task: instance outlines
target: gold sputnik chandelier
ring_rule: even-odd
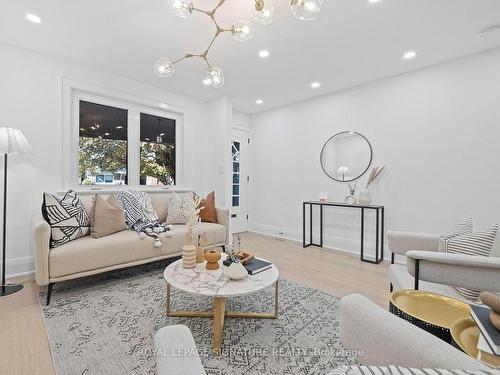
[[[155,73],[160,77],[169,77],[174,73],[176,64],[186,59],[193,58],[199,58],[205,61],[208,68],[203,84],[216,88],[221,88],[224,84],[224,74],[222,69],[211,64],[208,57],[210,51],[218,37],[224,33],[231,33],[235,40],[242,42],[251,39],[254,35],[254,26],[252,22],[247,20],[238,20],[229,28],[222,27],[217,21],[215,16],[220,7],[227,1],[225,0],[220,0],[215,8],[211,10],[203,10],[195,7],[192,0],[170,0],[171,9],[178,17],[185,18],[196,11],[209,17],[213,22],[216,28],[215,33],[207,48],[202,53],[187,53],[183,56],[173,61],[167,57],[160,58],[154,66]],[[324,0],[291,0],[291,12],[294,17],[301,20],[314,20],[318,17]],[[274,7],[272,0],[254,0],[254,20],[260,24],[267,25],[271,23],[273,19]]]

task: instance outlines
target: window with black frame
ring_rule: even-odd
[[[140,185],[175,185],[176,179],[176,120],[168,118],[142,113],[140,115]]]
[[[128,123],[128,110],[84,101],[79,101],[79,185],[126,185],[128,181],[128,139],[127,135]]]

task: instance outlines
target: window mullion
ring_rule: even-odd
[[[128,154],[129,180],[129,185],[132,186],[138,187],[140,183],[140,113],[139,109],[135,108],[130,108],[129,113],[128,122],[129,120],[128,147]]]

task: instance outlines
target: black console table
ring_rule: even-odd
[[[323,207],[327,206],[334,207],[339,207],[360,210],[361,214],[361,228],[360,234],[361,238],[360,257],[361,261],[376,264],[382,263],[384,252],[384,206],[372,205],[349,204],[338,202],[330,202],[308,201],[303,203],[303,247],[305,248],[311,246],[323,247]],[[364,252],[365,210],[375,210],[376,214],[376,246],[375,259],[374,261],[364,258]],[[319,206],[320,212],[319,216],[320,224],[320,243],[313,243],[313,206]],[[309,242],[306,244],[306,206],[309,206],[309,215],[310,219],[309,232]]]

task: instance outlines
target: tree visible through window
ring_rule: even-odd
[[[100,184],[112,184],[116,185],[127,184],[128,180],[127,140],[128,114],[127,110],[93,103],[80,101],[79,106],[79,183],[87,185]]]
[[[175,185],[176,175],[176,121],[172,119],[141,113],[140,118],[140,185]]]

